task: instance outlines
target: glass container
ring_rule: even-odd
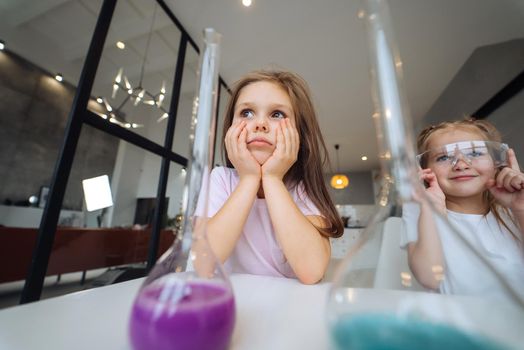
[[[235,323],[235,302],[230,282],[220,263],[211,250],[206,237],[206,219],[196,209],[207,208],[207,188],[210,171],[212,167],[217,97],[220,35],[212,29],[205,29],[204,34],[204,45],[201,52],[196,96],[194,101],[190,139],[190,158],[184,189],[182,229],[176,235],[172,248],[162,256],[153,268],[138,292],[132,308],[129,326],[129,333],[132,346],[136,350],[192,349],[196,350],[215,349],[228,349]]]

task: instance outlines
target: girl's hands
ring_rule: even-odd
[[[427,196],[432,203],[436,210],[442,214],[446,214],[446,199],[445,195],[439,185],[436,176],[433,171],[429,168],[425,169],[422,169],[419,174],[421,180],[427,182],[428,186],[425,190]]]
[[[488,188],[498,203],[505,207],[517,212],[524,212],[524,174],[521,172],[513,149],[508,149],[508,158],[509,166],[502,169],[498,174],[495,179],[488,182]]]
[[[241,179],[247,177],[255,177],[258,181],[261,177],[261,169],[260,165],[247,149],[247,131],[246,127],[247,123],[243,120],[239,122],[233,123],[226,134],[225,139],[225,145],[229,159],[237,171]]]
[[[263,165],[262,168],[262,176],[267,178],[272,177],[281,180],[287,172],[296,161],[298,156],[299,146],[299,135],[297,130],[289,118],[281,120],[276,132],[276,147],[273,153]]]

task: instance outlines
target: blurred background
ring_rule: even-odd
[[[341,257],[370,217],[380,185],[380,166],[373,121],[365,30],[359,1],[267,0],[165,0],[118,0],[90,96],[88,110],[101,121],[82,127],[61,208],[44,291],[44,297],[114,281],[118,274],[108,275],[106,270],[144,263],[149,245],[163,156],[151,151],[152,143],[164,147],[168,112],[177,113],[172,146],[168,151],[172,154],[165,195],[166,203],[162,216],[159,254],[169,246],[181,209],[182,191],[189,148],[190,121],[196,85],[200,39],[203,28],[212,27],[223,34],[220,70],[221,80],[215,162],[222,165],[220,135],[223,110],[228,99],[228,87],[249,70],[264,68],[290,69],[303,76],[310,86],[332,165],[325,168],[325,180],[347,226],[347,233],[333,244],[333,258]],[[0,208],[0,308],[17,302],[28,268],[73,101],[90,42],[102,4],[102,0],[7,0],[0,2]],[[516,0],[391,0],[390,7],[404,74],[404,83],[415,133],[427,124],[473,115],[493,122],[524,165],[524,117],[524,2]],[[105,175],[111,204],[90,211],[82,181]],[[179,94],[173,95],[181,39],[186,35],[191,39],[184,54]],[[347,186],[337,189],[330,185],[334,174],[347,176]],[[128,141],[137,135],[149,148]],[[122,138],[114,126],[126,130],[129,138]]]

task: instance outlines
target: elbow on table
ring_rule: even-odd
[[[320,269],[309,269],[306,271],[300,271],[296,273],[296,275],[299,281],[303,284],[308,285],[312,285],[317,283],[321,281],[324,276],[326,268],[322,269],[318,268]]]
[[[322,276],[318,277],[318,278],[314,276],[300,276],[302,277],[298,277],[299,281],[303,284],[308,285],[312,285],[318,283],[322,278]]]

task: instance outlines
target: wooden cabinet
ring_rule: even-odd
[[[55,239],[46,275],[53,275],[142,262],[146,261],[151,230],[138,230],[114,228],[58,228]],[[0,227],[0,283],[22,280],[26,278],[33,252],[36,245],[37,229],[29,228],[20,228]],[[162,230],[160,239],[158,256],[164,253],[171,245],[174,239],[173,230]]]

